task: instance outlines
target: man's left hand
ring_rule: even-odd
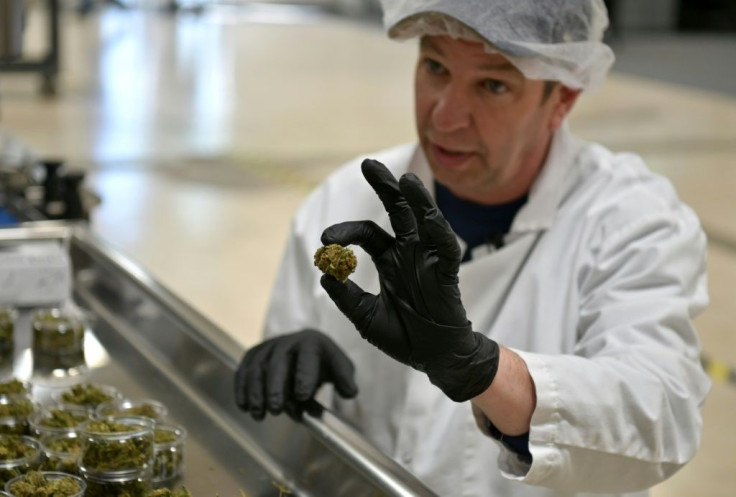
[[[485,391],[494,379],[498,367],[499,347],[497,343],[481,334],[473,331],[461,301],[458,280],[461,251],[454,233],[424,186],[414,174],[405,174],[398,182],[382,163],[367,159],[362,164],[363,175],[375,191],[388,213],[395,238],[371,221],[347,222],[331,226],[324,231],[321,239],[324,244],[359,245],[371,256],[379,275],[380,293],[376,296],[366,292],[349,279],[344,284],[327,274],[322,277],[321,284],[338,307],[355,325],[361,336],[390,356],[427,374],[430,380],[455,402],[467,401]]]

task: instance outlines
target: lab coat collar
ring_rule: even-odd
[[[565,181],[569,176],[568,172],[574,163],[577,155],[583,145],[582,141],[575,137],[570,132],[566,121],[556,132],[553,138],[547,158],[529,193],[528,201],[517,214],[511,227],[511,233],[519,233],[546,230],[551,226],[555,218],[565,190]],[[421,147],[417,145],[408,170],[418,176],[435,198],[434,180],[430,167]]]
[[[556,132],[554,136],[545,162],[538,176],[532,185],[527,203],[522,207],[515,218],[511,228],[512,233],[546,230],[552,225],[556,216],[566,189],[566,181],[571,177],[569,173],[584,143],[570,133],[567,121]]]

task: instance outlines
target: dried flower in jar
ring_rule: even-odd
[[[70,476],[54,479],[47,479],[43,472],[31,471],[16,481],[10,483],[9,489],[14,497],[69,497],[78,495],[83,490],[78,481]]]
[[[98,405],[113,400],[113,397],[109,395],[94,385],[87,384],[85,385],[75,385],[68,391],[62,394],[61,399],[66,403],[78,405]]]
[[[186,487],[182,487],[178,490],[172,490],[165,488],[154,490],[145,497],[192,497],[192,495]]]

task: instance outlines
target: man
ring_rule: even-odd
[[[337,394],[329,403],[382,449],[443,496],[646,495],[646,489],[670,476],[693,456],[700,440],[700,409],[710,385],[698,361],[699,346],[691,318],[706,306],[705,239],[695,214],[679,200],[667,181],[649,172],[639,158],[575,139],[564,122],[580,93],[601,83],[613,60],[609,49],[600,41],[608,20],[601,0],[385,0],[385,23],[392,38],[421,37],[415,80],[416,118],[419,143],[375,154],[375,160],[353,161],[335,173],[309,197],[297,214],[269,310],[265,342],[246,353],[236,377],[236,401],[256,418],[285,411],[298,418],[324,383],[332,383]],[[311,257],[320,244],[360,245],[358,270],[344,283],[316,273]]]

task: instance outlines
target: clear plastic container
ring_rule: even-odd
[[[41,439],[41,443],[45,457],[42,464],[42,469],[49,471],[59,471],[75,475],[79,474],[78,460],[82,452],[82,439],[75,433],[64,433],[60,434],[48,435]]]
[[[85,497],[145,497],[151,489],[151,477],[149,469],[144,471],[129,472],[114,474],[84,474],[84,478],[87,484]]]
[[[42,475],[46,481],[53,481],[65,478],[70,478],[74,480],[80,488],[79,492],[65,496],[66,497],[81,497],[85,495],[86,487],[87,487],[86,482],[77,476],[61,472],[49,471],[44,471],[36,474],[38,475]],[[14,478],[7,482],[4,489],[14,495],[14,487],[19,483],[27,480],[30,475],[26,474]],[[54,495],[60,495],[62,494],[54,493]]]
[[[89,411],[82,407],[73,407],[57,406],[50,408],[44,408],[35,412],[30,416],[29,421],[31,435],[41,438],[52,435],[70,433],[74,433],[83,422],[90,420]]]
[[[52,355],[63,355],[83,352],[85,327],[85,323],[80,319],[72,316],[55,307],[50,309],[43,309],[35,312],[32,318],[33,346],[34,353],[42,353]]]
[[[119,401],[122,397],[119,391],[112,386],[99,384],[87,383],[82,383],[67,389],[56,391],[52,393],[52,399],[62,406],[72,408],[85,408],[92,416],[97,407],[102,404],[112,402]]]
[[[96,418],[101,419],[124,417],[141,417],[148,418],[154,421],[159,421],[165,418],[168,413],[168,409],[161,403],[157,401],[149,399],[142,399],[138,400],[124,400],[103,404],[97,407],[95,414]]]
[[[179,425],[169,424],[157,424],[154,430],[154,455],[153,474],[152,478],[154,485],[170,481],[183,475],[184,469],[184,449],[187,433],[185,429]]]
[[[0,446],[11,453],[6,459],[0,459],[0,485],[3,486],[10,480],[31,470],[39,469],[42,458],[42,449],[40,443],[36,440],[27,436],[5,435],[0,435]]]
[[[34,374],[51,375],[56,375],[73,370],[81,370],[85,368],[84,344],[85,324],[81,319],[70,315],[56,308],[40,310],[33,314],[31,327],[33,336],[32,341]]]
[[[111,475],[139,471],[150,471],[153,464],[153,430],[154,424],[149,419],[130,417],[99,421],[89,421],[80,426],[79,433],[82,440],[82,454],[79,462],[80,470],[85,476],[99,474]]]
[[[30,434],[30,425],[29,420],[32,415],[40,409],[40,405],[31,401],[29,397],[25,395],[20,394],[18,395],[0,397],[0,434],[11,435],[25,435]]]
[[[14,349],[15,322],[17,318],[17,311],[11,307],[4,306],[0,306],[0,354],[9,354],[12,356]]]

